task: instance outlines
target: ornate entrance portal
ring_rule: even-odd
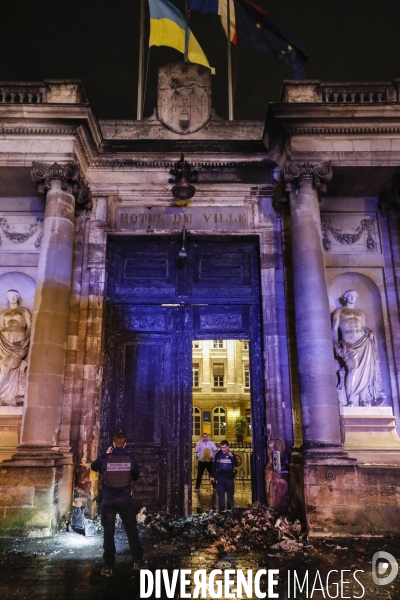
[[[183,242],[179,236],[151,237],[132,236],[111,238],[109,242],[105,353],[101,426],[101,446],[106,448],[114,430],[124,430],[141,467],[141,477],[135,486],[136,498],[148,508],[167,511],[173,514],[190,514],[192,422],[192,340],[221,339],[250,340],[251,356],[251,408],[253,453],[251,462],[254,499],[265,502],[264,473],[266,461],[265,434],[265,409],[262,388],[262,361],[259,289],[258,239],[254,237],[204,237],[190,236],[186,243],[187,257],[178,256]]]

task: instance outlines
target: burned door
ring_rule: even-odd
[[[252,398],[253,422],[261,424],[254,432],[254,454],[253,467],[255,478],[254,498],[264,501],[263,471],[265,466],[264,409],[261,381],[261,354],[257,246],[255,241],[247,238],[189,238],[187,244],[188,258],[183,263],[178,256],[182,242],[179,237],[111,238],[108,251],[108,273],[106,319],[106,336],[101,427],[101,442],[103,450],[109,443],[112,432],[123,429],[141,467],[141,476],[135,487],[135,493],[143,504],[152,509],[166,510],[174,514],[183,514],[190,510],[191,419],[191,344],[193,339],[206,339],[212,337],[251,340],[252,362]]]

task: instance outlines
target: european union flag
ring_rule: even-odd
[[[281,31],[265,14],[259,7],[252,2],[245,0],[234,0],[236,23],[236,41],[237,45],[252,50],[268,52],[285,61],[292,73],[294,79],[304,79],[306,74],[305,71],[305,66],[309,56],[296,44]]]

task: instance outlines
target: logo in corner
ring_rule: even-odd
[[[384,551],[379,551],[374,554],[372,561],[372,578],[375,584],[382,586],[391,583],[396,577],[398,573],[398,562],[392,554]]]

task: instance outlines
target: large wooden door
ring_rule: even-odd
[[[165,510],[173,514],[184,514],[190,510],[191,440],[191,355],[193,339],[250,339],[251,343],[253,448],[253,497],[264,502],[264,472],[266,456],[264,432],[264,406],[261,371],[261,335],[258,275],[258,252],[256,240],[251,238],[189,238],[186,245],[188,256],[183,264],[178,257],[182,241],[177,237],[160,237],[149,238],[135,237],[111,239],[109,244],[106,319],[106,336],[101,425],[101,444],[103,449],[108,445],[113,432],[123,429],[127,434],[129,447],[133,449],[141,468],[141,476],[135,487],[135,493],[141,503],[152,509]]]

